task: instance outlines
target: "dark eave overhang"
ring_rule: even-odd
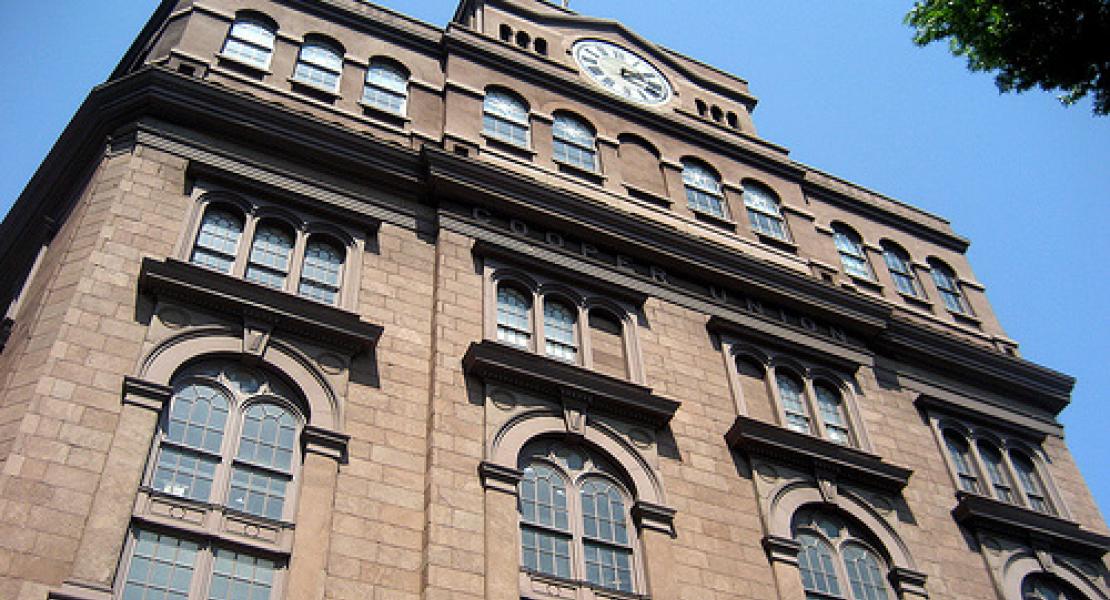
[[[141,293],[194,305],[253,322],[260,322],[273,327],[275,331],[284,332],[310,340],[317,344],[342,350],[351,355],[373,349],[383,331],[382,326],[362,321],[358,314],[173,259],[158,261],[148,257],[143,259],[139,277],[139,289]]]
[[[640,421],[657,428],[663,427],[669,422],[681,404],[677,401],[654,394],[650,388],[575,365],[553,359],[495,341],[472,342],[463,358],[463,367],[468,374],[489,382],[499,382],[564,399],[587,403],[590,410]]]
[[[953,516],[960,524],[977,529],[981,529],[1030,542],[1036,547],[1045,545],[1098,560],[1110,550],[1110,536],[1085,529],[1075,522],[985,497],[964,492],[957,492],[958,504],[953,510]]]
[[[854,372],[862,366],[872,365],[874,356],[867,350],[850,344],[800,331],[789,334],[762,332],[754,328],[730,321],[717,315],[709,319],[706,326],[709,331],[739,339],[765,344],[776,347],[787,348],[795,355],[807,356],[822,363],[836,366],[848,372]]]
[[[899,494],[908,483],[912,470],[885,462],[875,455],[744,416],[738,416],[725,436],[729,446],[750,456],[758,456],[799,467],[807,472],[836,477],[836,481],[846,481]]]

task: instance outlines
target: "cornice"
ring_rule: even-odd
[[[730,447],[752,455],[774,459],[805,468],[809,472],[834,473],[838,480],[849,481],[891,492],[900,493],[908,483],[912,470],[885,462],[878,456],[744,416],[738,416],[725,436],[726,441]]]
[[[1074,522],[989,498],[964,492],[957,492],[958,505],[952,511],[957,522],[968,527],[990,530],[1008,537],[1026,540],[1036,545],[1047,543],[1059,549],[1092,558],[1100,558],[1110,550],[1110,536],[1088,530]]]
[[[575,365],[542,356],[498,342],[487,340],[472,343],[463,358],[463,367],[467,373],[484,380],[501,382],[561,398],[572,398],[579,402],[584,402],[593,410],[647,423],[657,428],[665,426],[680,406],[679,402],[656,395],[650,388],[606,375]]]
[[[778,347],[788,348],[794,353],[808,356],[813,359],[826,363],[830,363],[854,373],[859,367],[872,364],[874,357],[869,351],[847,344],[801,332],[788,331],[786,326],[778,326],[779,331],[772,334],[739,324],[718,316],[712,316],[706,326],[710,332],[727,335],[731,337],[748,341],[755,341]]]
[[[299,335],[319,345],[332,347],[353,354],[374,348],[383,330],[381,326],[365,322],[356,314],[291,294],[249,282],[174,259],[159,261],[149,258],[143,258],[139,279],[139,291],[160,297],[166,297],[272,325],[277,330]]]

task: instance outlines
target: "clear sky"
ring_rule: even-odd
[[[1110,319],[1107,315],[1110,268],[1110,118],[1092,118],[1089,103],[1063,109],[1049,92],[999,96],[989,75],[970,73],[942,47],[916,48],[902,19],[911,0],[854,0],[845,3],[808,0],[572,0],[571,8],[585,14],[618,19],[646,38],[747,79],[760,102],[754,116],[760,135],[789,148],[796,159],[948,218],[958,233],[971,239],[970,260],[1002,323],[1028,359],[1078,377],[1072,405],[1062,414],[1067,440],[1103,510],[1110,506],[1110,406],[1105,406],[1110,388]],[[0,39],[5,40],[7,84],[0,86],[0,213],[8,209],[90,89],[105,79],[155,7],[154,0],[0,2],[6,16],[0,20]],[[456,0],[383,0],[386,6],[442,27],[451,16]]]

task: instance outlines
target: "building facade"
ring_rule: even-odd
[[[1057,416],[1069,401],[1073,379],[1022,359],[998,322],[965,256],[968,243],[943,219],[792,160],[786,149],[757,135],[752,115],[756,102],[745,81],[645,40],[617,22],[586,17],[541,0],[463,0],[445,29],[357,0],[164,0],[106,83],[92,91],[0,227],[0,300],[6,308],[0,340],[0,600],[728,599],[1091,600],[1110,598],[1107,528],[1066,447]]]

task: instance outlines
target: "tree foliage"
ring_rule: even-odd
[[[1092,96],[1095,114],[1110,115],[1110,0],[917,0],[905,21],[915,28],[914,43],[923,46],[946,38],[953,54],[966,57],[970,70],[994,72],[996,84],[1001,92],[1022,92],[1034,87],[1060,91],[1060,101],[1069,105],[1088,95]]]

